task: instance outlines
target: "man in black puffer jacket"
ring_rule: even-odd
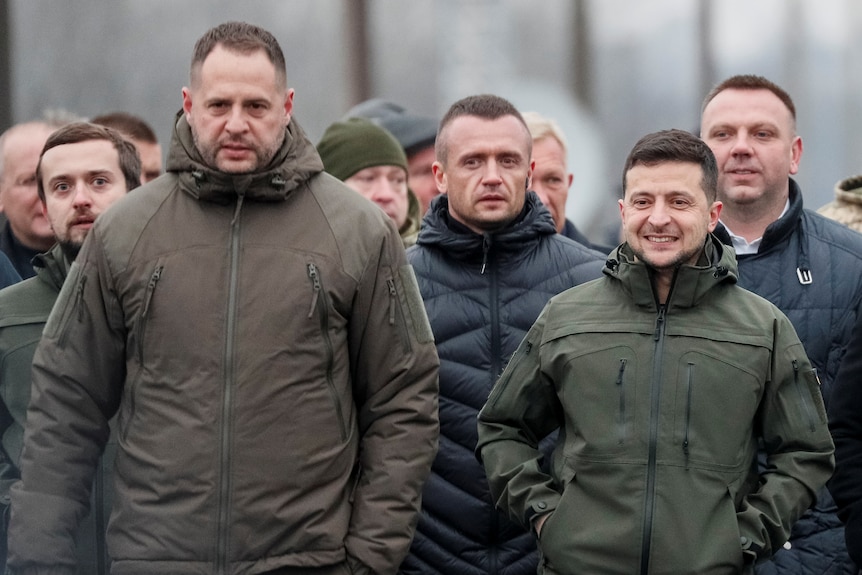
[[[423,492],[422,511],[410,554],[401,567],[404,574],[512,575],[535,574],[538,558],[535,537],[497,511],[490,497],[485,472],[473,454],[477,441],[476,418],[494,383],[525,334],[553,294],[600,276],[604,256],[557,234],[553,219],[534,192],[526,192],[532,172],[531,137],[519,112],[506,99],[485,95],[466,98],[455,103],[442,120],[436,145],[435,179],[443,195],[436,197],[422,223],[417,245],[408,250],[408,258],[415,269],[440,357],[440,447]],[[548,455],[552,447],[550,440],[544,449]]]
[[[730,77],[712,90],[705,100],[702,115],[701,136],[715,153],[719,169],[718,196],[724,205],[716,235],[737,252],[740,285],[771,301],[789,317],[819,376],[824,403],[829,412],[832,387],[859,311],[862,294],[862,235],[802,207],[802,191],[790,176],[797,172],[802,153],[802,142],[796,131],[795,107],[789,95],[781,88],[763,77],[745,75]],[[759,575],[786,574],[844,574],[857,573],[844,544],[844,529],[835,512],[835,505],[825,487],[812,507],[793,527],[790,541],[770,561],[758,567]]]

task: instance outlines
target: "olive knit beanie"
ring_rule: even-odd
[[[407,172],[407,162],[405,152],[395,137],[383,128],[363,118],[356,117],[334,123],[327,128],[317,147],[326,172],[343,181],[363,169],[378,166],[400,166]]]

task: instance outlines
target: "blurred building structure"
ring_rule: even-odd
[[[814,209],[830,201],[835,181],[862,172],[862,76],[856,71],[862,54],[862,4],[856,0],[605,0],[467,0],[267,0],[240,3],[227,0],[75,0],[0,0],[0,95],[0,127],[38,116],[47,108],[64,108],[88,116],[120,108],[140,115],[153,125],[166,145],[173,115],[180,107],[180,90],[187,81],[188,62],[195,39],[212,25],[234,18],[262,25],[277,35],[287,55],[289,83],[296,88],[296,115],[315,142],[329,124],[366,97],[384,97],[420,113],[437,117],[456,99],[471,93],[494,92],[510,99],[523,110],[533,109],[558,120],[571,142],[569,163],[575,176],[567,210],[571,219],[593,239],[604,241],[617,220],[616,198],[624,155],[642,134],[664,128],[697,129],[701,98],[712,84],[734,73],[761,73],[788,89],[796,100],[805,150],[798,179],[806,195],[806,205]]]

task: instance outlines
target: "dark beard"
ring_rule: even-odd
[[[82,243],[75,242],[71,241],[58,241],[58,245],[59,244],[65,256],[71,261],[75,261],[79,253],[82,246]]]

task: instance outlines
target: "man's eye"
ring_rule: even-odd
[[[108,184],[108,180],[104,178],[97,178],[93,180],[93,184],[99,187],[103,186]]]

